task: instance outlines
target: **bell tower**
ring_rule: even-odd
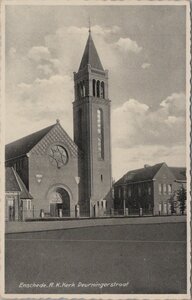
[[[108,98],[108,71],[104,70],[99,57],[92,38],[90,28],[89,30],[89,34],[78,72],[74,72],[74,80],[75,98],[73,104],[74,139],[80,151],[79,168],[79,175],[80,179],[79,188],[79,197],[80,211],[81,215],[94,216],[103,216],[108,212],[113,205],[112,203],[111,190],[112,181],[111,176],[111,156],[110,109],[110,101]]]

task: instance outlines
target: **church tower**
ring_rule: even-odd
[[[88,38],[78,72],[74,72],[74,79],[75,99],[73,103],[74,140],[78,147],[80,152],[79,155],[81,158],[79,161],[79,175],[80,179],[79,186],[79,197],[80,211],[81,215],[85,214],[88,216],[103,216],[112,207],[111,188],[112,183],[111,176],[111,152],[110,113],[110,101],[108,98],[108,71],[104,70],[99,57],[92,38],[90,28]]]

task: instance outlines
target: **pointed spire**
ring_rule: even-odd
[[[89,21],[89,34],[88,38],[83,55],[82,59],[80,64],[79,71],[83,69],[83,68],[89,64],[93,68],[98,69],[104,71],[104,70],[99,57],[93,41],[91,34],[91,29],[90,18]]]

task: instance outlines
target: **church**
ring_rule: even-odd
[[[91,31],[90,31],[78,72],[74,72],[73,124],[74,140],[71,139],[58,120],[50,126],[6,145],[5,152],[6,178],[6,186],[5,190],[6,198],[6,221],[16,220],[20,221],[32,218],[77,217],[98,217],[105,216],[113,206],[111,191],[112,186],[111,165],[111,142],[110,121],[111,117],[110,106],[110,101],[108,98],[108,71],[103,68],[92,38]]]

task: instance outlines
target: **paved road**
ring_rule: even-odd
[[[96,227],[30,233],[10,234],[6,235],[5,279],[6,293],[45,293],[49,294],[54,293],[62,294],[73,293],[148,293],[186,293],[186,223],[171,223],[168,224],[128,225]],[[103,282],[106,286],[102,286]]]

